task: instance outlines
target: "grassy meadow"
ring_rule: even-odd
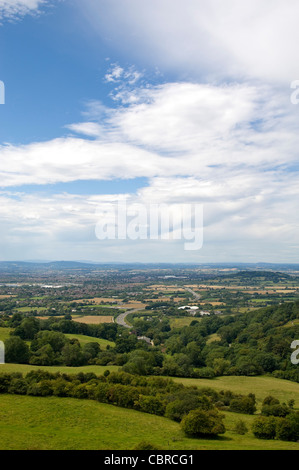
[[[238,435],[233,431],[235,423],[241,416],[249,428],[253,418],[252,416],[227,413],[225,418],[227,431],[224,436],[217,439],[198,439],[186,438],[178,423],[165,418],[136,411],[120,408],[90,400],[81,400],[72,398],[38,397],[11,395],[0,395],[0,450],[131,450],[141,441],[149,441],[159,450],[299,450],[299,443],[260,440],[255,438],[250,431],[245,435]]]
[[[224,412],[225,418],[226,434],[216,439],[193,439],[185,437],[179,424],[166,418],[100,403],[92,400],[54,397],[39,397],[12,395],[0,395],[0,450],[28,449],[53,450],[92,449],[105,450],[131,450],[141,441],[150,441],[157,449],[170,450],[299,450],[299,443],[256,439],[251,432],[251,425],[255,416],[229,412]],[[213,388],[217,390],[230,390],[244,394],[256,393],[258,409],[264,397],[271,394],[281,401],[295,400],[295,408],[299,409],[299,384],[266,376],[258,377],[220,377],[212,379],[199,379],[175,378],[173,379],[186,385]],[[116,371],[118,366],[51,367],[14,364],[0,365],[0,372],[20,372],[24,375],[31,370],[41,369],[53,372],[61,372],[69,374],[81,372],[93,372],[100,376],[105,370]],[[244,420],[249,432],[241,436],[233,430],[238,419]]]

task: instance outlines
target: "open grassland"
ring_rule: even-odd
[[[197,318],[193,317],[189,317],[185,316],[186,317],[176,317],[170,318],[170,326],[172,329],[175,328],[181,328],[187,326],[189,326],[192,321],[197,320],[195,321],[199,321],[202,319],[198,317]]]
[[[246,394],[253,393],[256,395],[258,408],[260,407],[263,400],[266,396],[271,395],[277,398],[282,402],[287,402],[292,399],[295,400],[295,408],[299,409],[299,384],[297,383],[268,376],[247,377],[243,376],[224,376],[211,379],[173,378],[173,380],[183,383],[185,386],[192,385],[199,387],[209,387],[218,391],[225,390],[230,390],[235,393]]]
[[[46,397],[38,397],[11,395],[0,395],[0,450],[132,450],[141,441],[149,441],[158,449],[171,450],[299,450],[299,444],[290,442],[257,440],[250,432],[243,436],[237,434],[233,431],[235,423],[241,416],[249,429],[253,417],[231,413],[225,413],[225,419],[227,431],[224,436],[217,439],[196,439],[186,438],[178,423],[165,418],[139,412],[134,410],[124,409],[90,400],[81,400],[70,398]]]
[[[93,373],[97,375],[103,375],[105,370],[110,370],[110,372],[117,371],[121,368],[118,366],[105,366],[91,365],[80,367],[58,366],[35,366],[27,364],[8,364],[0,364],[0,373],[13,373],[17,372],[25,375],[32,370],[43,370],[47,371],[51,373],[55,373],[59,372],[67,374],[77,374],[81,372],[86,373]]]
[[[10,332],[14,330],[11,328],[6,328],[0,327],[0,341],[1,341],[5,342],[10,336]]]
[[[94,342],[98,343],[100,345],[101,349],[105,349],[108,347],[106,346],[114,347],[115,343],[114,342],[103,339],[84,335],[76,334],[65,334],[66,338],[72,339],[74,338],[78,340],[82,346],[87,343]]]

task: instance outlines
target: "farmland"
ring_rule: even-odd
[[[272,268],[267,271],[250,267],[240,269],[184,267],[146,268],[134,267],[78,268],[61,268],[48,272],[40,266],[17,272],[15,268],[0,274],[0,340],[6,344],[6,364],[0,365],[0,374],[20,374],[25,377],[30,371],[40,371],[71,376],[90,374],[100,377],[121,371],[136,376],[170,378],[176,383],[199,390],[203,388],[246,396],[255,395],[256,410],[253,415],[224,410],[226,431],[216,439],[189,439],[183,432],[178,422],[151,413],[73,397],[0,394],[2,448],[49,449],[132,449],[142,440],[151,442],[155,447],[165,449],[297,449],[299,444],[275,439],[268,441],[258,439],[253,435],[251,427],[256,416],[260,416],[264,399],[271,395],[282,403],[294,403],[294,411],[299,410],[298,368],[290,363],[290,345],[293,339],[299,339],[299,273],[292,266],[279,271]],[[241,418],[249,429],[244,436],[234,432],[235,425]],[[52,409],[54,418],[48,430],[44,424]],[[12,399],[15,404],[15,412],[7,413]],[[100,432],[103,425],[110,433]],[[17,357],[16,346],[23,351]],[[25,432],[28,440],[22,440],[21,435]],[[16,437],[11,441],[13,431]]]

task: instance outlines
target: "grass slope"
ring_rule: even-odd
[[[206,439],[194,439],[186,438],[182,432],[178,423],[164,418],[139,412],[134,410],[123,409],[93,401],[72,399],[68,398],[19,396],[15,395],[0,395],[0,450],[131,450],[142,440],[149,441],[159,449],[170,450],[238,450],[242,449],[255,450],[299,450],[299,444],[279,441],[267,441],[255,439],[250,431],[245,437],[238,435],[232,431],[235,421],[242,416],[249,426],[254,417],[230,413],[226,413],[226,424],[228,431],[224,436],[216,440]]]

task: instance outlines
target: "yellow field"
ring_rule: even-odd
[[[137,301],[130,301],[126,303],[122,303],[121,306],[122,307],[126,309],[144,309],[147,305],[147,304]]]
[[[82,316],[84,317],[80,317],[73,319],[73,321],[81,323],[90,324],[95,324],[110,323],[114,323],[114,319],[113,316]]]

